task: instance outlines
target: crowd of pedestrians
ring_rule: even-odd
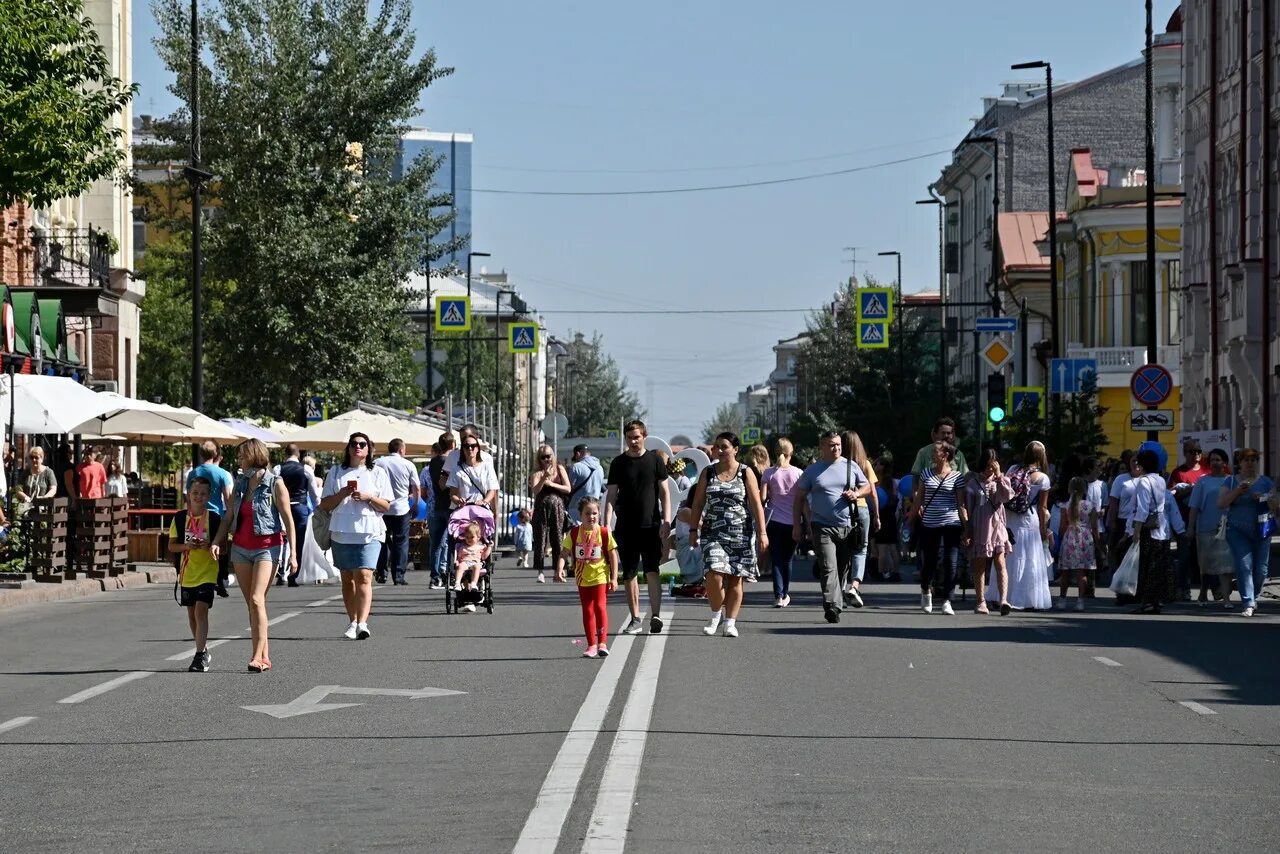
[[[686,461],[647,448],[648,430],[638,419],[624,426],[622,452],[604,465],[580,444],[565,465],[547,444],[536,449],[527,480],[531,500],[512,522],[517,567],[531,567],[537,580],[576,583],[588,658],[608,656],[608,593],[623,587],[627,610],[620,632],[643,632],[641,578],[647,594],[649,632],[662,633],[662,575],[673,550],[680,575],[710,606],[705,635],[739,636],[745,585],[770,576],[774,608],[789,608],[796,556],[811,554],[825,621],[836,624],[849,608],[862,608],[872,556],[877,580],[898,581],[913,551],[922,612],[955,615],[957,585],[972,582],[978,614],[1084,607],[1109,574],[1117,602],[1135,604],[1137,613],[1158,613],[1171,602],[1188,599],[1199,575],[1199,603],[1231,608],[1232,580],[1246,617],[1254,615],[1268,571],[1270,544],[1280,500],[1254,449],[1201,451],[1193,442],[1184,446],[1184,461],[1167,474],[1165,452],[1154,442],[1126,452],[1108,468],[1096,458],[1071,454],[1055,465],[1043,443],[1034,440],[1008,460],[995,447],[983,447],[972,469],[958,447],[954,421],[941,417],[901,478],[888,454],[872,460],[858,432],[830,430],[818,437],[818,456],[801,468],[789,438],[744,449],[733,432],[722,432],[704,449],[711,463],[686,480]],[[249,611],[253,650],[250,671],[270,670],[266,595],[271,583],[296,585],[302,547],[317,524],[341,578],[347,639],[367,639],[375,583],[408,584],[410,521],[425,521],[431,589],[476,590],[496,543],[480,524],[467,524],[449,536],[451,514],[464,509],[498,513],[499,474],[474,424],[442,435],[420,472],[396,439],[380,454],[366,434],[352,433],[340,459],[320,477],[315,462],[290,444],[273,470],[263,443],[249,439],[237,448],[235,477],[223,467],[219,447],[207,442],[187,480],[187,505],[170,526],[170,549],[180,561],[179,597],[198,648],[190,670],[208,670],[208,612],[233,573]],[[120,473],[89,454],[66,476],[82,488],[107,491]],[[57,492],[56,477],[35,447],[19,495],[39,498]]]

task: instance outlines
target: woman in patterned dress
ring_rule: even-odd
[[[1073,477],[1068,484],[1068,497],[1059,507],[1059,540],[1061,544],[1059,552],[1060,594],[1056,607],[1061,610],[1067,608],[1067,593],[1073,574],[1076,578],[1079,595],[1074,608],[1078,611],[1084,611],[1085,585],[1088,573],[1096,568],[1096,553],[1098,546],[1097,507],[1087,498],[1088,482],[1084,477]]]
[[[534,497],[533,520],[533,565],[537,572],[537,583],[545,582],[544,568],[547,550],[551,548],[553,568],[558,564],[567,514],[565,503],[566,496],[572,491],[567,470],[555,460],[553,448],[544,444],[537,450],[537,466],[530,478],[530,489]]]
[[[1002,472],[996,448],[988,446],[982,452],[966,483],[964,497],[969,523],[965,533],[965,542],[972,565],[976,600],[976,614],[989,614],[985,594],[986,585],[989,580],[998,593],[1000,613],[1004,616],[1009,614],[1006,556],[1013,551],[1008,534],[1008,522],[1004,503],[1013,497],[1010,481]]]
[[[703,630],[706,635],[714,635],[723,618],[725,637],[738,637],[736,621],[743,599],[742,583],[745,578],[755,578],[757,571],[757,552],[769,548],[759,487],[754,471],[747,465],[738,461],[739,438],[729,431],[717,435],[714,446],[719,458],[698,480],[690,522],[690,546],[697,548],[701,539],[701,550],[706,571],[705,582],[712,618]]]

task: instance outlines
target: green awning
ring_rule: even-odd
[[[44,348],[44,357],[49,360],[56,361],[62,361],[64,356],[65,330],[63,326],[62,307],[60,300],[52,299],[37,299],[36,304],[38,309]]]
[[[23,292],[11,292],[11,298],[14,309],[16,352],[22,355],[32,356],[32,329],[33,309],[35,302],[35,294],[29,291]]]

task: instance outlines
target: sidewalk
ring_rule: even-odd
[[[139,563],[134,565],[136,570],[101,579],[80,579],[55,583],[43,583],[30,580],[8,581],[0,582],[0,609],[77,598],[96,596],[116,590],[136,588],[148,584],[173,584],[177,578],[177,571],[168,563]]]

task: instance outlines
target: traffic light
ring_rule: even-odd
[[[1006,407],[1006,380],[1004,374],[998,372],[989,374],[987,384],[988,420],[994,425],[1000,425],[1007,417]]]

